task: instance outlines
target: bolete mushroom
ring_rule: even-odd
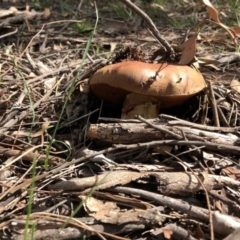
[[[158,116],[160,107],[165,108],[180,104],[205,88],[206,84],[202,74],[188,66],[164,63],[160,64],[156,64],[133,61],[127,61],[103,67],[94,73],[90,80],[90,87],[93,93],[99,98],[106,101],[118,104],[123,104],[122,113],[122,118],[134,118],[134,115],[138,114],[146,118],[154,118]]]

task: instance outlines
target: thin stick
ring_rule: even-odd
[[[225,127],[230,127],[230,126],[221,108],[217,105],[217,107],[218,113],[222,123]]]
[[[141,121],[145,123],[153,128],[158,130],[166,134],[170,135],[170,136],[180,140],[184,139],[183,138],[183,137],[179,135],[174,133],[174,132],[167,129],[161,126],[158,126],[152,123],[146,119],[145,119],[139,115],[136,117]]]
[[[220,127],[220,124],[218,114],[217,105],[213,90],[212,84],[210,80],[208,83],[209,95],[210,101],[212,108],[213,113],[214,121],[216,127]]]
[[[192,205],[185,201],[177,199],[164,195],[158,193],[154,193],[150,191],[138,189],[136,189],[128,187],[121,187],[117,186],[112,188],[107,189],[107,192],[108,191],[127,194],[132,195],[137,195],[141,197],[142,198],[147,199],[151,201],[153,201],[161,205],[169,207],[175,210],[175,211],[179,211],[183,213],[188,214],[188,216],[195,218],[199,220],[206,221],[208,220],[209,211],[203,208],[198,207]]]
[[[214,240],[214,233],[213,228],[212,215],[210,203],[210,201],[207,189],[206,188],[201,180],[193,170],[189,167],[188,167],[186,163],[181,160],[181,159],[167,151],[165,151],[165,153],[174,158],[180,162],[185,166],[189,168],[189,169],[192,173],[197,179],[204,191],[206,196],[206,200],[208,208],[209,214],[209,218],[210,232],[211,240]]]
[[[240,132],[240,127],[221,127],[209,126],[201,124],[194,123],[184,120],[177,118],[176,117],[164,114],[160,114],[160,120],[166,120],[168,121],[167,125],[170,126],[181,126],[190,127],[202,130],[217,132],[226,133],[238,133],[239,130]]]

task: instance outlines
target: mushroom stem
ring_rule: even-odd
[[[129,93],[126,97],[123,104],[121,118],[124,119],[131,119],[135,118],[136,115],[140,115],[146,119],[157,118],[159,113],[160,101],[156,98],[139,94],[133,93]]]

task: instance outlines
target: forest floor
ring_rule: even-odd
[[[103,102],[94,96],[89,86],[89,80],[97,70],[107,65],[128,60],[152,63],[165,60],[171,55],[163,51],[155,36],[148,29],[148,24],[120,1],[65,1],[32,1],[27,3],[23,1],[1,1],[0,18],[0,68],[1,72],[0,107],[0,188],[0,239],[198,239],[223,239],[240,226],[239,175],[240,137],[239,133],[240,125],[240,56],[239,39],[236,45],[229,33],[215,24],[208,22],[197,35],[194,65],[206,80],[206,88],[181,104],[167,108],[161,108],[159,117],[154,119],[137,118],[128,120],[120,119],[122,106]],[[151,18],[163,38],[169,43],[176,53],[175,63],[181,58],[183,42],[195,34],[194,29],[200,22],[209,17],[206,6],[199,1],[139,1],[132,1]],[[217,9],[221,22],[229,27],[239,26],[239,1],[215,1],[213,6]]]

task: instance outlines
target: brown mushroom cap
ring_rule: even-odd
[[[90,78],[90,86],[94,94],[101,99],[115,103],[123,103],[126,95],[131,92],[154,97],[161,101],[161,107],[168,107],[179,104],[204,89],[206,86],[205,80],[201,74],[192,68],[187,66],[177,65],[165,63],[161,64],[156,64],[133,61],[128,61],[106,66],[98,71]]]

